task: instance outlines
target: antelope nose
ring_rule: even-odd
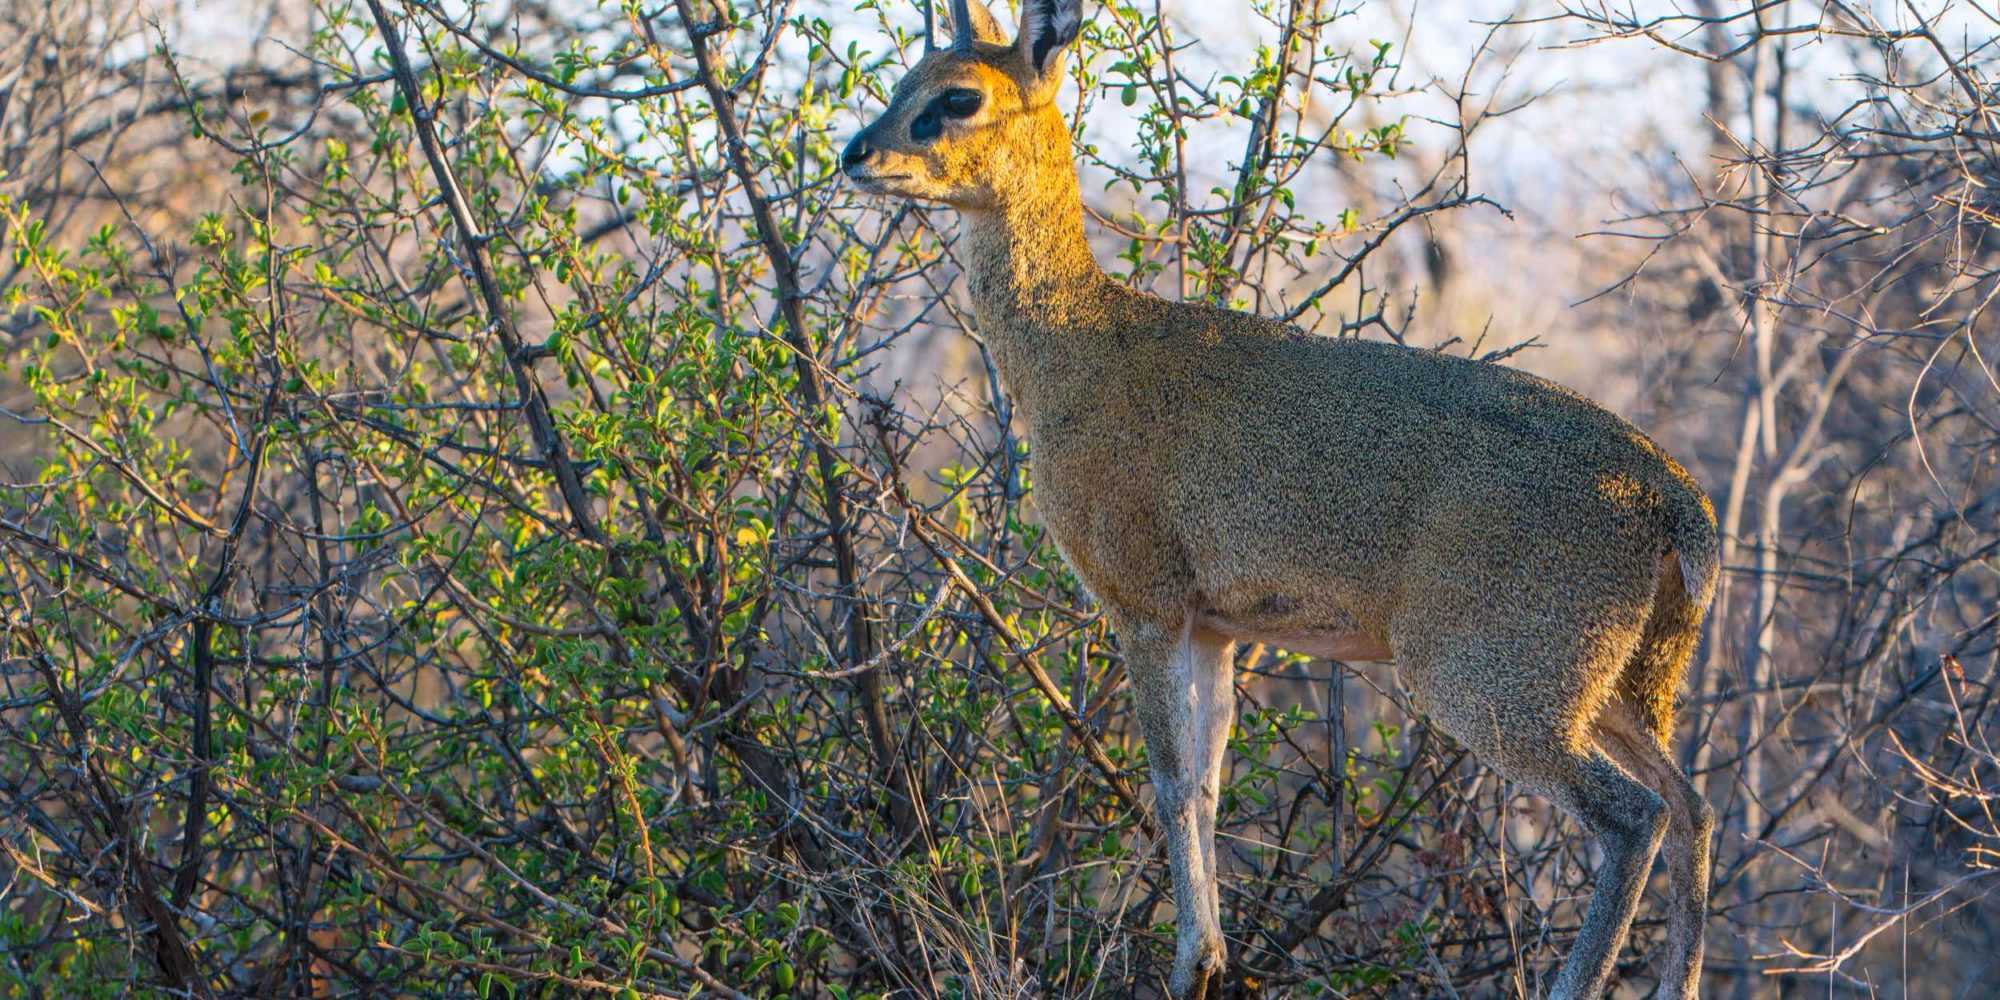
[[[844,171],[851,175],[872,156],[875,151],[869,144],[864,133],[856,135],[845,148],[841,156],[841,165]]]

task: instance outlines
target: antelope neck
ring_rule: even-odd
[[[1111,283],[1096,262],[1084,233],[1082,203],[1076,178],[1066,161],[1062,170],[1033,183],[1022,177],[1007,185],[994,208],[962,210],[969,251],[967,263],[970,290],[979,312],[996,319],[1034,321],[1039,327],[1077,315],[1079,309],[1101,299]]]

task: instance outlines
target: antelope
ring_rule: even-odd
[[[1713,506],[1690,474],[1635,427],[1575,392],[1508,367],[1384,343],[1318,336],[1261,316],[1145,295],[1107,277],[1088,246],[1069,129],[1056,103],[1065,54],[1081,31],[1081,0],[1025,0],[1011,40],[978,0],[952,0],[949,47],[928,46],[895,88],[887,109],[844,147],[840,170],[863,191],[955,207],[974,318],[1026,428],[1039,511],[1068,564],[1101,606],[1124,654],[1153,779],[1157,819],[1170,871],[1178,931],[1167,991],[1178,1000],[1219,995],[1225,963],[1214,834],[1219,783],[1234,712],[1233,645],[1252,641],[1337,660],[1390,661],[1423,715],[1500,774],[1568,811],[1603,845],[1587,915],[1548,993],[1557,998],[1599,997],[1605,989],[1663,840],[1670,892],[1661,996],[1690,997],[1698,990],[1708,889],[1712,810],[1671,757],[1674,700],[1720,571]]]

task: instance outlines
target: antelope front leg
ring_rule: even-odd
[[[1187,623],[1114,622],[1135,687],[1135,702],[1151,763],[1156,793],[1155,809],[1163,837],[1173,884],[1178,926],[1176,955],[1168,986],[1176,1000],[1213,996],[1211,986],[1219,986],[1225,952],[1217,917],[1212,846],[1203,842],[1214,827],[1215,790],[1209,778],[1220,751],[1214,745],[1217,676],[1225,669],[1226,642],[1193,632]]]

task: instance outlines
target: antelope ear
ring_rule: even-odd
[[[970,40],[1003,47],[1010,44],[1010,40],[982,0],[954,0],[942,8],[946,25],[956,44],[961,37],[956,15],[960,9],[964,9],[971,28]]]
[[[1015,42],[1032,82],[1040,88],[1058,78],[1062,52],[1079,36],[1081,24],[1081,0],[1022,0],[1019,34]]]

